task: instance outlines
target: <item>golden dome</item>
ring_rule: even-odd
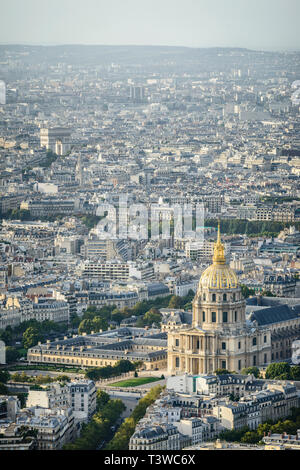
[[[237,288],[239,284],[238,279],[236,274],[226,263],[224,246],[221,241],[220,228],[220,224],[218,224],[218,237],[214,247],[213,264],[206,269],[202,274],[199,283],[199,287],[205,288],[216,289],[233,289]]]

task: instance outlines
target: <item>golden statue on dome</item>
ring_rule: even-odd
[[[226,263],[225,254],[225,249],[223,244],[221,241],[220,222],[220,220],[218,220],[218,232],[217,241],[214,246],[213,263],[216,264],[224,264]]]

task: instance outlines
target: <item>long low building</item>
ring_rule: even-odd
[[[255,305],[255,298],[251,299],[246,309],[248,320],[259,327],[264,327],[269,329],[271,333],[271,361],[286,360],[292,358],[292,345],[293,341],[299,339],[300,335],[300,299],[291,299],[290,305],[288,305],[289,299],[270,298],[270,301],[264,297],[259,299],[260,305]]]
[[[165,333],[161,333],[157,330],[148,330],[141,328],[122,328],[106,332],[88,335],[76,336],[72,338],[39,344],[33,347],[28,350],[27,359],[29,363],[63,364],[69,366],[92,367],[102,367],[110,365],[112,366],[122,359],[129,360],[133,362],[141,361],[146,370],[165,369],[167,365],[167,338]]]

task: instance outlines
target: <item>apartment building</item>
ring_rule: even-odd
[[[94,382],[82,379],[80,380],[70,382],[65,385],[61,385],[58,383],[51,383],[46,390],[29,390],[27,401],[26,403],[28,409],[36,406],[49,409],[60,408],[71,408],[74,416],[75,422],[87,422],[93,415],[96,409],[96,388]]]

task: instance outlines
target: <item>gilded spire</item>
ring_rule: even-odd
[[[225,255],[225,251],[224,246],[221,241],[220,223],[220,219],[218,222],[218,232],[217,241],[214,246],[214,250],[213,261],[214,264],[225,264],[226,262]]]

